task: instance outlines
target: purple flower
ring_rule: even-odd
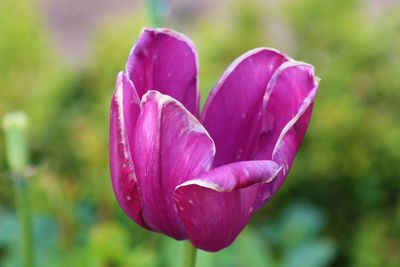
[[[312,65],[296,61],[278,51],[268,48],[260,48],[249,51],[234,61],[224,73],[210,95],[201,114],[199,110],[198,55],[194,44],[184,35],[168,29],[154,29],[146,28],[141,33],[129,56],[125,71],[118,74],[116,86],[111,105],[110,134],[110,167],[114,192],[124,212],[139,225],[149,230],[163,233],[178,240],[189,239],[195,247],[208,251],[218,251],[230,245],[249,221],[253,214],[269,200],[280,188],[286,177],[308,127],[318,84]]]

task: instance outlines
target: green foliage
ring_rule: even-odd
[[[288,0],[266,5],[262,0],[239,0],[225,8],[229,15],[218,18],[203,17],[186,26],[172,17],[166,25],[189,34],[199,49],[202,103],[226,67],[243,52],[259,46],[274,46],[273,32],[267,27],[271,17],[279,17],[288,29],[294,41],[288,45],[292,57],[314,64],[321,82],[310,127],[290,175],[284,187],[253,220],[252,227],[245,230],[231,247],[217,254],[199,252],[197,266],[302,267],[343,266],[388,267],[400,266],[400,198],[400,126],[398,116],[400,112],[400,8],[393,8],[381,16],[372,17],[367,14],[364,1],[350,0]],[[108,128],[109,104],[117,73],[122,70],[132,44],[143,26],[148,24],[145,10],[139,6],[131,13],[104,21],[97,29],[86,63],[78,68],[71,68],[54,50],[52,40],[45,27],[37,0],[1,0],[0,6],[0,117],[13,110],[23,110],[30,119],[29,137],[32,159],[37,172],[31,181],[38,260],[37,266],[87,266],[91,267],[122,266],[177,266],[181,260],[181,243],[143,230],[133,224],[121,211],[112,193],[108,167]],[[20,231],[15,213],[12,184],[7,178],[4,142],[0,140],[0,266],[19,266],[18,238]]]
[[[390,216],[385,221],[381,214],[375,214],[375,216],[370,216],[363,221],[360,226],[355,235],[354,244],[352,251],[354,253],[353,262],[355,267],[393,266],[397,266],[400,261],[400,257],[399,253],[400,249],[400,243],[398,238],[400,235],[399,227],[398,226],[400,221]]]
[[[320,237],[322,232],[326,227],[326,218],[323,212],[315,206],[302,202],[298,202],[287,207],[283,210],[281,215],[264,228],[264,232],[267,240],[270,240],[275,249],[279,252],[280,257],[278,261],[280,266],[285,267],[297,266],[310,267],[322,267],[327,266],[332,260],[336,251],[336,247],[334,241],[330,239]]]

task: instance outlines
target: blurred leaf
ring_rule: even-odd
[[[246,266],[253,267],[275,266],[273,257],[272,252],[268,244],[268,240],[263,240],[256,230],[251,228],[252,227],[247,227],[240,235],[238,239],[233,246],[233,253],[238,263],[240,263],[239,266],[248,267]]]
[[[251,227],[246,227],[233,244],[227,248],[217,253],[210,253],[199,251],[197,263],[199,267],[215,266],[238,267],[263,267],[265,266],[272,267],[276,266],[270,248],[267,246],[268,240],[262,240],[256,231],[252,230]]]
[[[59,265],[59,259],[60,257],[58,244],[59,240],[58,239],[59,233],[57,225],[53,218],[46,216],[40,215],[42,216],[37,215],[33,217],[34,234],[34,238],[36,253],[36,266],[55,266]]]
[[[159,237],[161,248],[162,253],[163,254],[159,255],[159,261],[161,262],[162,266],[171,267],[180,266],[181,262],[182,262],[183,252],[183,242],[185,241],[180,242],[165,236],[161,236]]]
[[[79,226],[79,230],[77,240],[78,238],[78,243],[81,242],[85,242],[88,237],[87,236],[87,232],[91,230],[89,229],[92,227],[96,224],[98,220],[98,216],[96,212],[96,207],[93,203],[87,202],[81,202],[76,205],[75,210],[75,214],[76,218],[80,218],[79,219],[77,223]]]
[[[56,266],[53,264],[59,260],[58,248],[57,244],[58,230],[53,218],[37,214],[33,216],[33,230],[34,238],[35,258],[36,266]],[[20,235],[20,223],[18,217],[12,213],[6,213],[0,212],[0,243],[4,237],[8,238],[7,243],[3,244],[8,247],[8,253],[4,260],[4,266],[17,267],[22,266],[21,256]]]
[[[8,246],[13,243],[17,242],[17,241],[19,237],[20,226],[19,221],[15,213],[1,209],[0,210],[0,247]]]
[[[294,203],[296,204],[291,204],[284,210],[279,218],[270,224],[266,225],[264,231],[268,239],[270,238],[273,242],[281,244],[285,246],[292,246],[314,238],[318,235],[325,225],[325,217],[320,209],[310,204],[299,202]]]
[[[283,257],[282,266],[287,267],[299,267],[297,266],[306,267],[323,267],[327,266],[332,260],[335,254],[335,247],[333,243],[327,240],[316,240],[302,243],[287,250]]]
[[[126,267],[150,267],[157,266],[158,261],[157,256],[157,254],[152,250],[147,247],[141,246],[139,246],[128,252],[125,256],[125,257],[121,266]]]
[[[371,216],[362,222],[360,228],[356,231],[355,236],[354,243],[352,247],[352,266],[359,267],[373,267],[377,266],[396,267],[400,265],[400,229],[397,224],[390,225],[391,219],[395,220],[394,215],[390,216],[385,220],[383,216],[378,214],[371,215]]]
[[[128,251],[129,245],[128,233],[116,223],[103,223],[97,225],[91,230],[89,242],[91,257],[96,266],[101,266],[107,264],[113,264],[118,265],[122,264],[124,258]]]

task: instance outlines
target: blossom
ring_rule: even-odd
[[[149,230],[162,233],[178,240],[189,239],[195,247],[208,251],[217,251],[229,246],[248,223],[253,214],[267,202],[279,189],[287,176],[308,127],[318,84],[312,65],[296,61],[276,50],[268,48],[258,48],[245,53],[233,62],[224,73],[208,98],[203,111],[199,113],[199,87],[198,72],[199,66],[196,48],[189,38],[173,30],[145,28],[140,35],[129,56],[125,71],[119,73],[111,103],[110,134],[110,168],[113,188],[117,199],[124,212],[139,225]]]

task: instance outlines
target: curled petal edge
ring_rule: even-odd
[[[244,228],[247,224],[261,202],[264,200],[263,195],[259,194],[258,186],[270,183],[277,176],[281,169],[278,164],[272,161],[244,161],[229,164],[216,168],[202,175],[198,178],[187,181],[176,187],[174,194],[175,201],[178,212],[190,240],[194,246],[206,251],[215,252],[220,250],[230,245]]]
[[[139,105],[139,103],[134,86],[126,76],[124,72],[120,72],[117,77],[116,87],[112,98],[110,110],[110,134],[109,138],[110,146],[110,169],[114,193],[124,212],[142,227],[147,229],[152,230],[143,219],[139,188],[138,187],[135,171],[131,156],[129,140],[126,125],[126,117],[138,116],[138,113],[131,116],[127,116],[124,104],[126,104],[124,97],[128,95],[130,104],[134,105]],[[129,92],[125,90],[134,90]],[[138,106],[136,110],[138,112]]]

